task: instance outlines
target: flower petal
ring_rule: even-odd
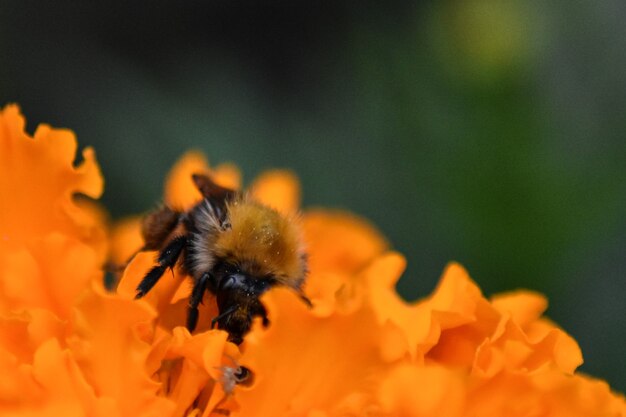
[[[392,369],[379,388],[378,395],[382,410],[390,415],[411,417],[442,416],[451,417],[463,415],[466,388],[463,380],[457,372],[440,366],[417,366],[409,364],[402,364]]]
[[[193,182],[192,177],[193,174],[202,174],[211,176],[216,183],[228,188],[237,189],[240,187],[241,177],[239,172],[233,165],[227,164],[221,166],[212,172],[210,168],[207,160],[202,153],[196,151],[192,151],[183,155],[171,170],[166,181],[165,190],[165,203],[172,208],[183,211],[192,207],[203,198]]]
[[[285,170],[273,170],[262,173],[254,182],[250,188],[250,192],[254,199],[285,214],[289,214],[297,212],[300,204],[300,187],[298,178],[292,172]]]
[[[309,255],[309,267],[311,275],[324,272],[335,272],[349,274],[353,274],[365,266],[376,256],[382,253],[387,248],[388,244],[378,231],[366,221],[354,215],[340,211],[318,210],[309,210],[303,216],[303,227],[305,242]]]
[[[375,313],[378,323],[385,326],[381,336],[382,349],[388,361],[400,358],[407,354],[415,360],[420,360],[426,351],[435,344],[439,336],[440,328],[433,325],[432,312],[424,302],[419,302],[412,305],[405,302],[395,291],[395,284],[404,270],[406,262],[401,255],[394,253],[389,253],[376,258],[369,267],[365,268],[361,274],[357,275],[357,279],[363,282],[369,304]]]
[[[271,324],[266,330],[257,322],[252,331],[247,337],[241,363],[251,369],[255,376],[255,382],[251,388],[238,390],[236,397],[241,409],[233,415],[258,416],[303,415],[306,410],[331,408],[357,393],[369,392],[371,397],[377,372],[383,364],[379,352],[377,331],[372,311],[360,310],[347,315],[335,314],[330,317],[318,317],[291,291],[277,287],[263,297]]]
[[[0,201],[0,236],[4,241],[24,242],[35,236],[44,236],[51,232],[58,232],[81,239],[88,240],[95,234],[92,228],[103,228],[103,224],[96,224],[90,221],[84,222],[84,210],[75,202],[74,194],[81,193],[93,198],[99,197],[103,189],[103,180],[92,150],[88,148],[83,151],[83,162],[77,167],[73,167],[77,146],[75,136],[70,130],[54,129],[42,124],[37,130],[33,139],[24,132],[25,121],[16,106],[7,106],[0,114],[0,193],[3,197]]]
[[[110,238],[110,252],[109,259],[114,265],[125,266],[131,259],[144,245],[143,238],[141,232],[141,222],[142,220],[140,216],[132,216],[115,223],[111,231]]]
[[[21,381],[9,397],[0,402],[0,411],[2,415],[29,416],[81,416],[88,415],[106,417],[120,415],[111,400],[106,398],[97,398],[94,391],[85,380],[78,366],[70,353],[61,349],[56,339],[51,339],[40,346],[34,356],[33,365],[12,369],[13,375],[9,382]],[[6,395],[7,386],[3,383],[0,389],[0,399]]]
[[[491,303],[500,312],[510,314],[513,321],[523,328],[529,324],[540,318],[547,308],[548,303],[546,297],[538,293],[530,291],[517,291],[515,292],[499,294],[493,297]]]
[[[0,316],[0,349],[16,359],[18,363],[32,363],[34,355],[39,346],[49,339],[62,339],[65,335],[67,323],[61,320],[49,311],[42,309],[33,309],[17,314],[11,314]]]
[[[34,308],[46,308],[59,317],[65,319],[69,317],[72,305],[78,295],[94,280],[101,279],[100,262],[95,251],[90,247],[73,238],[69,238],[59,233],[54,233],[40,239],[35,239],[27,246],[9,244],[0,241],[0,284],[4,290],[0,292],[0,311]]]
[[[606,383],[579,375],[572,376],[553,371],[547,371],[532,375],[524,375],[504,373],[485,381],[476,381],[471,385],[467,396],[468,400],[465,412],[466,416],[510,416],[514,417],[531,416],[609,416],[620,417],[626,415],[626,402],[623,397],[612,393]]]
[[[122,298],[115,294],[106,293],[102,286],[94,285],[77,306],[73,334],[68,339],[68,344],[74,355],[88,382],[100,396],[112,398],[122,415],[166,415],[174,410],[174,403],[157,395],[161,385],[151,379],[152,373],[156,371],[147,369],[148,358],[151,351],[151,324],[157,314],[145,304]]]

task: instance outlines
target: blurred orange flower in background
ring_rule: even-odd
[[[524,290],[487,299],[459,264],[448,264],[437,288],[429,298],[408,304],[393,289],[406,263],[367,222],[343,211],[307,210],[300,216],[311,264],[305,291],[314,305],[310,309],[291,291],[275,287],[263,297],[271,324],[266,329],[257,322],[240,347],[228,342],[226,332],[209,329],[217,310],[212,295],[206,294],[197,330],[191,335],[184,326],[190,281],[175,270],[172,277],[166,274],[143,300],[134,300],[136,286],[153,264],[155,252],[134,253],[142,246],[138,216],[108,227],[103,210],[90,199],[99,197],[104,183],[91,148],[84,151],[81,164],[73,166],[77,144],[72,132],[40,126],[32,138],[24,132],[24,120],[16,106],[7,106],[0,117],[0,416],[206,416],[210,415],[263,416],[626,416],[626,402],[604,382],[574,372],[583,359],[576,341],[542,315],[548,305],[544,296]],[[166,181],[165,202],[186,209],[202,198],[191,182],[191,173],[206,172],[224,186],[239,188],[242,179],[236,167],[225,165],[210,169],[202,154],[191,152],[179,160]],[[296,213],[299,206],[299,184],[293,173],[274,171],[263,174],[249,188],[252,197],[285,213]],[[108,258],[119,264],[132,257],[114,293],[103,287],[103,268]],[[237,385],[233,374],[241,365],[250,369],[254,377],[249,383]]]

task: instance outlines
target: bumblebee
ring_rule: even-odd
[[[305,303],[310,304],[302,291],[307,269],[306,255],[302,243],[300,231],[295,221],[243,194],[216,184],[206,175],[194,174],[191,179],[204,198],[187,212],[181,212],[165,205],[145,217],[142,224],[142,233],[145,243],[142,250],[159,250],[157,263],[145,276],[137,287],[135,298],[140,298],[150,291],[167,269],[176,267],[193,279],[193,288],[188,303],[187,327],[191,332],[195,329],[198,319],[198,307],[206,290],[215,295],[219,314],[212,319],[211,324],[228,332],[230,342],[241,344],[255,317],[260,317],[265,327],[269,323],[266,311],[259,298],[268,289],[277,285],[289,287],[296,291]]]

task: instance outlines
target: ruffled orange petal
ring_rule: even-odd
[[[439,366],[417,366],[410,364],[401,364],[392,369],[382,383],[378,391],[378,399],[383,412],[391,416],[413,417],[442,416],[451,417],[462,416],[464,410],[466,391],[464,380],[459,372]]]
[[[176,409],[173,416],[183,416],[188,408],[189,408],[205,386],[210,380],[210,376],[203,367],[202,355],[205,345],[210,348],[219,343],[208,339],[210,337],[207,333],[200,336],[193,337],[186,331],[180,328],[174,330],[174,335],[166,359],[171,361],[178,360],[178,362],[170,372],[170,379],[167,390],[169,396],[176,404]],[[226,341],[223,336],[221,346]]]
[[[531,375],[524,375],[504,373],[485,381],[476,381],[469,387],[465,415],[490,417],[509,416],[513,417],[534,416],[604,416],[623,417],[626,413],[626,402],[623,397],[612,393],[605,382],[577,375],[573,376],[567,375],[557,372],[550,371]]]
[[[203,198],[193,182],[192,177],[193,174],[202,174],[211,176],[216,183],[225,187],[233,189],[240,189],[241,177],[239,172],[233,165],[227,164],[218,167],[212,171],[209,167],[208,161],[201,152],[192,151],[183,155],[171,170],[166,181],[164,199],[166,204],[175,209],[183,211],[192,207]]]
[[[40,345],[49,339],[63,339],[66,331],[67,323],[59,319],[48,310],[40,309],[34,309],[15,314],[0,315],[0,350],[3,350],[8,357],[12,357],[19,363],[32,363],[34,354]]]
[[[161,375],[169,374],[166,392],[167,396],[176,403],[176,410],[172,416],[183,416],[192,407],[192,403],[204,410],[206,416],[213,410],[224,405],[226,394],[221,387],[225,384],[222,380],[224,367],[235,367],[239,356],[239,352],[236,346],[226,342],[227,333],[219,330],[212,330],[192,335],[185,329],[180,327],[173,330],[173,336],[166,354],[164,363],[169,369]]]
[[[472,283],[464,270],[454,263],[448,266],[435,293],[428,299],[410,304],[405,302],[395,291],[395,284],[405,268],[405,261],[403,257],[393,252],[379,257],[351,282],[360,283],[361,289],[377,316],[377,320],[381,325],[385,324],[384,332],[382,336],[384,353],[389,360],[396,359],[408,354],[413,360],[422,361],[423,355],[436,345],[438,349],[442,349],[442,331],[476,321],[476,314],[485,315],[485,321],[479,324],[487,327],[486,334],[493,330],[497,324],[497,315],[491,313],[487,301],[483,299],[476,285]],[[476,348],[483,338],[479,335],[474,343],[466,343],[462,337],[455,338],[456,355],[445,355],[451,358],[459,358],[462,349],[467,361],[471,362]]]
[[[57,233],[53,233],[41,239],[33,239],[28,246],[12,245],[0,241],[0,284],[4,288],[0,295],[0,311],[15,310],[31,308],[46,308],[61,318],[68,318],[75,299],[92,280],[101,279],[100,262],[95,251],[90,247],[76,240]]]
[[[471,282],[462,269],[454,267],[449,268],[436,292],[429,301],[437,324],[442,331],[436,345],[428,352],[428,358],[449,365],[471,367],[479,374],[492,376],[505,369],[521,372],[531,372],[543,366],[554,366],[562,372],[571,373],[582,361],[579,348],[573,339],[561,330],[554,327],[546,328],[540,335],[538,331],[529,334],[514,319],[519,319],[524,326],[530,329],[536,329],[536,325],[529,324],[533,317],[538,318],[545,307],[541,299],[533,295],[523,292],[518,295],[510,294],[497,303],[504,312],[499,311],[484,299],[475,285]],[[520,308],[519,299],[530,300],[525,309]]]
[[[472,364],[476,350],[481,343],[495,332],[501,317],[483,296],[479,288],[470,278],[465,269],[455,263],[451,263],[445,270],[440,282],[432,296],[425,300],[432,317],[432,324],[440,334],[436,344],[428,353],[428,358],[450,365],[468,367]]]
[[[91,149],[83,151],[83,162],[76,167],[73,165],[77,146],[73,132],[41,125],[32,138],[24,132],[25,121],[16,106],[7,106],[0,114],[0,193],[3,197],[0,201],[0,289],[0,311],[17,311],[22,309],[39,308],[48,309],[61,318],[67,318],[73,301],[91,280],[101,277],[100,269],[106,254],[105,216],[93,203],[75,196],[80,193],[96,199],[102,192],[103,180]]]
[[[108,227],[110,222],[109,214],[99,202],[88,198],[80,194],[75,196],[74,200],[78,209],[74,211],[73,216],[80,225],[80,240],[95,251],[98,265],[104,265],[107,260],[109,249],[110,240]]]
[[[241,173],[239,169],[236,165],[229,163],[223,163],[218,165],[212,169],[212,177],[215,182],[223,187],[228,188],[233,190],[237,190],[241,189],[242,178],[241,177]]]
[[[87,415],[107,417],[120,415],[116,409],[114,403],[108,399],[97,397],[93,389],[85,380],[81,373],[79,368],[69,352],[62,350],[55,339],[50,339],[39,347],[34,357],[33,364],[10,369],[13,374],[12,382],[19,382],[12,394],[0,401],[0,414],[8,416],[80,416]],[[7,386],[3,383],[0,392],[0,397]]]
[[[103,189],[103,180],[92,150],[88,148],[83,151],[83,162],[76,167],[72,166],[78,146],[74,134],[70,131],[62,129],[53,129],[45,125],[40,125],[32,139],[24,132],[25,120],[20,114],[17,106],[7,106],[0,114],[0,193],[3,197],[0,201],[0,236],[4,241],[17,242],[25,242],[35,236],[42,236],[51,232],[58,232],[89,241],[94,235],[93,227],[103,228],[103,224],[95,224],[90,221],[84,222],[84,211],[74,200],[74,193],[81,193],[93,198],[99,197]]]
[[[131,259],[144,245],[143,238],[141,232],[141,222],[142,220],[140,216],[132,216],[115,223],[111,231],[110,238],[110,251],[109,258],[110,262],[116,266],[120,266],[125,267]]]
[[[297,212],[300,204],[300,186],[298,178],[292,172],[284,170],[273,170],[262,173],[253,183],[250,188],[250,192],[254,199],[287,215]]]
[[[292,291],[278,288],[263,297],[271,324],[266,330],[258,322],[247,337],[241,362],[255,373],[255,382],[250,389],[241,388],[235,395],[241,410],[232,415],[254,416],[305,415],[308,410],[335,410],[359,393],[367,396],[371,403],[376,376],[382,365],[378,347],[375,321],[371,311],[361,310],[346,315],[336,314],[329,317],[318,317]]]
[[[309,267],[311,275],[319,273],[335,272],[345,274],[353,274],[365,266],[376,256],[384,252],[388,245],[380,233],[366,221],[354,215],[342,211],[310,210],[303,215],[303,227],[305,243],[309,254]]]
[[[424,303],[417,303],[412,306],[406,303],[395,291],[395,285],[404,270],[406,262],[402,256],[394,253],[389,253],[378,258],[356,278],[362,287],[369,305],[373,308],[377,318],[377,322],[384,326],[384,331],[381,335],[382,348],[388,361],[400,358],[407,354],[416,360],[420,360],[424,353],[438,340],[440,329],[434,326],[431,311]]]
[[[598,415],[607,416],[617,416],[622,417],[626,416],[626,401],[623,395],[617,395],[612,392],[608,384],[604,381],[582,375],[571,376],[558,374],[551,378],[537,378],[535,384],[540,394],[546,391],[550,394],[541,397],[550,404],[545,408],[559,410],[562,415],[579,416],[583,415],[594,416]]]
[[[99,396],[111,398],[122,415],[167,415],[174,410],[174,403],[156,395],[160,389],[160,385],[150,378],[157,369],[147,369],[148,358],[152,348],[150,342],[151,324],[157,314],[144,303],[134,302],[106,292],[100,285],[94,285],[77,306],[72,337],[68,337],[68,344],[87,380]]]
[[[165,203],[171,207],[181,210],[185,210],[190,208],[203,198],[191,179],[193,174],[201,174],[210,175],[210,171],[208,162],[202,153],[192,151],[187,153],[180,158],[171,170],[166,180],[164,197]]]
[[[513,321],[523,328],[539,319],[547,308],[548,304],[547,299],[541,294],[535,292],[524,290],[520,291],[498,294],[491,298],[491,305],[502,314],[510,314]]]
[[[502,319],[495,333],[484,341],[476,351],[474,366],[474,372],[481,375],[492,376],[504,369],[511,371],[524,373],[533,372],[544,367],[554,367],[560,372],[571,375],[582,362],[582,355],[579,347],[575,340],[561,330],[555,327],[546,330],[542,337],[531,337],[516,323],[506,314]]]

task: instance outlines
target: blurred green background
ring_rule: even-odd
[[[204,150],[214,164],[231,160],[241,167],[248,182],[267,167],[289,167],[298,173],[303,185],[305,206],[343,207],[371,219],[410,262],[398,288],[410,300],[430,293],[449,259],[462,262],[486,294],[523,287],[547,293],[551,302],[548,313],[580,342],[586,361],[581,370],[608,380],[616,390],[626,391],[626,29],[626,3],[620,0],[594,2],[490,0],[388,2],[358,1],[265,2],[219,1],[52,2],[7,0],[0,3],[0,103],[19,102],[32,130],[41,121],[75,130],[82,146],[94,145],[107,181],[104,202],[115,218],[149,209],[161,198],[163,176],[176,159],[189,148]]]

